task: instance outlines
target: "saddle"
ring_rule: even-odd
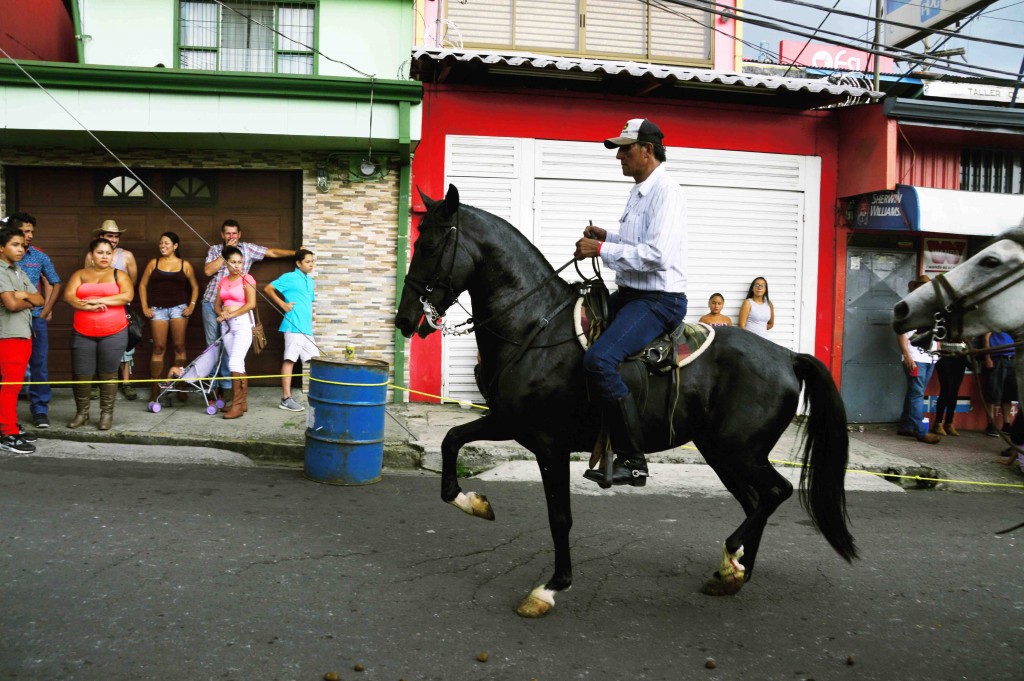
[[[681,322],[675,329],[654,339],[638,353],[626,358],[625,362],[641,362],[650,375],[665,373],[688,364],[701,355],[714,339],[715,331],[713,327],[702,323]],[[574,323],[578,338],[585,351],[608,325],[608,292],[602,282],[587,288],[577,300],[574,310]]]

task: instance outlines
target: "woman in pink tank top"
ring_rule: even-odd
[[[64,301],[74,308],[73,330],[71,343],[73,377],[75,381],[88,381],[95,375],[100,381],[100,418],[97,429],[106,430],[111,427],[117,388],[116,380],[118,367],[127,344],[127,321],[124,308],[133,300],[134,292],[131,280],[127,274],[113,268],[113,247],[110,241],[99,237],[90,244],[91,265],[77,271],[70,277],[64,293]],[[77,414],[67,427],[76,428],[89,422],[89,394],[91,386],[87,383],[74,383],[73,390]]]
[[[253,318],[252,313],[256,306],[255,279],[247,274],[243,275],[243,254],[237,247],[225,246],[222,252],[229,274],[221,279],[214,307],[218,322],[220,322],[224,348],[232,378],[232,399],[230,405],[225,406],[223,419],[233,419],[242,416],[247,409],[247,383],[244,360],[252,341]]]

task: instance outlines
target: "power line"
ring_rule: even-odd
[[[902,49],[897,51],[880,49],[865,45],[856,49],[878,56],[886,56],[896,60],[914,62],[925,66],[929,65],[929,61],[941,62],[948,71],[978,78],[980,71],[1015,78],[1019,77],[1017,73],[986,67],[960,64],[951,60]],[[704,11],[766,28],[788,32],[801,37],[810,37],[810,34],[764,19],[748,17],[765,17],[765,15],[736,8],[707,0],[659,0],[667,3]],[[851,36],[830,31],[821,32],[837,38],[820,37],[820,41],[844,47],[854,47],[850,42],[858,40]],[[778,19],[797,28],[810,29],[807,25]],[[652,0],[639,0],[644,3]],[[727,9],[714,9],[719,6]],[[737,15],[742,12],[743,18]]]
[[[44,86],[36,79],[17,61],[12,58],[7,51],[0,45],[0,53],[13,64],[34,84],[41,90],[108,154],[147,191],[154,197],[204,244],[208,247],[212,246],[185,218],[172,207],[156,192],[91,130],[65,106]],[[252,287],[256,294],[260,296],[276,311],[283,317],[284,313],[271,301],[267,295],[255,287]],[[312,336],[308,334],[302,334],[308,337],[311,343],[320,350]],[[243,276],[243,286],[247,285]]]
[[[1024,44],[1014,43],[992,39],[961,35],[956,31],[951,31],[943,29],[927,29],[930,34],[959,38],[976,42],[1014,48],[1024,48]],[[856,18],[873,20],[875,19],[856,12],[834,9],[828,9],[803,0],[775,0],[778,2],[811,8],[820,11]],[[920,26],[887,19],[878,19],[879,23],[886,25],[903,28],[920,29]],[[964,15],[965,19],[971,15]]]
[[[782,77],[787,77],[790,71],[803,54],[813,39],[811,36],[805,43],[796,56],[787,68]],[[830,16],[832,12],[828,12],[822,19],[817,28],[815,29],[814,34],[816,35]],[[835,10],[841,0],[835,0],[832,9]]]

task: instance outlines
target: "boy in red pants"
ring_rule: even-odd
[[[0,334],[0,384],[0,450],[23,454],[32,454],[36,448],[24,439],[17,423],[17,399],[32,350],[32,308],[43,305],[44,299],[17,264],[24,257],[25,251],[24,237],[20,231],[5,226],[0,232]]]

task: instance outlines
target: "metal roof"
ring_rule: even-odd
[[[853,97],[882,98],[884,93],[850,85],[835,83],[827,79],[788,78],[711,70],[707,69],[627,61],[544,55],[525,52],[430,48],[414,48],[413,55],[414,60],[451,61],[470,63],[475,61],[488,66],[520,68],[525,72],[536,70],[550,72],[565,72],[570,79],[574,73],[615,75],[624,74],[636,77],[650,77],[661,80],[733,87],[740,87]]]

